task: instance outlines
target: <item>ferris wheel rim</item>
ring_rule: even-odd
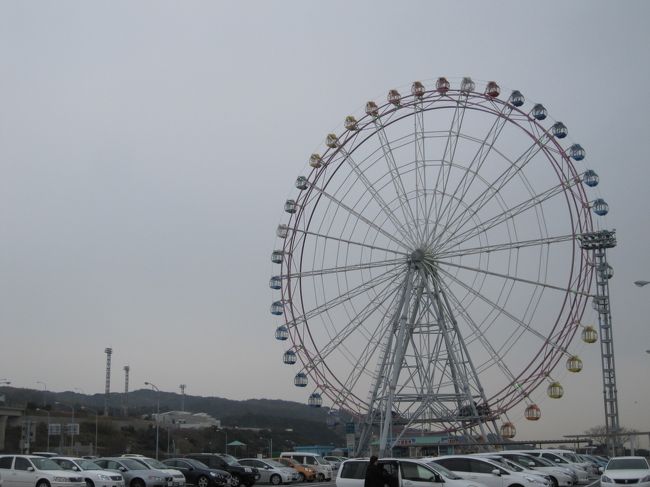
[[[591,215],[588,211],[581,215],[579,211],[575,214],[578,221],[578,225],[580,229],[584,228],[592,228]],[[322,384],[317,384],[320,389],[328,396],[330,392],[330,388],[334,388],[325,377],[320,377],[318,374],[317,377],[319,377],[325,382]],[[564,154],[564,159],[572,173],[575,178],[578,178],[578,173],[568,157]],[[581,184],[577,184],[578,191],[580,192],[583,197],[579,202],[583,204],[587,200],[585,192]],[[311,181],[311,176],[316,173],[316,177],[314,180],[315,184],[318,180],[318,173],[323,174],[326,166],[320,170],[314,169],[311,173],[309,178]],[[578,276],[582,276],[582,271],[585,270],[584,256],[580,252],[579,254],[581,257],[581,263],[579,271],[577,273]],[[292,342],[295,348],[299,349],[305,345],[301,340],[296,341],[292,333]],[[343,161],[337,165],[334,171],[329,177],[328,183],[332,181],[335,173],[343,166]],[[576,246],[575,237],[579,234],[574,232],[574,241],[573,243],[574,251],[572,255],[572,270],[575,263],[575,252]],[[391,121],[390,124],[395,123],[399,120],[411,117],[414,115],[410,112],[395,120]],[[366,141],[377,134],[377,130],[366,137],[363,141],[359,142],[357,146],[362,145]],[[567,287],[567,291],[564,298],[563,309],[570,294],[569,290],[571,289],[571,282],[569,282],[569,287]],[[560,155],[564,153],[564,151],[559,144],[554,138],[549,139],[555,144],[559,150]],[[560,317],[563,313],[559,312],[558,317],[552,330],[553,332],[560,324]],[[580,307],[583,313],[586,305],[586,301],[584,300],[577,304],[578,309]],[[302,261],[302,255],[304,252],[307,241],[308,240],[304,239],[302,244],[301,251],[301,263]],[[554,358],[555,362],[553,365],[554,367],[561,358],[562,354],[556,354]],[[305,193],[304,199],[306,199],[308,194],[311,192],[314,186],[312,183]],[[287,302],[290,303],[290,306],[293,306],[293,301],[290,291],[287,297]],[[568,343],[575,333],[576,329],[574,328],[572,333],[571,333],[569,338],[567,333],[564,337],[565,341],[568,337]],[[403,109],[409,106],[408,104],[404,104],[404,106],[394,108],[393,111],[397,112],[398,110]],[[302,312],[302,316],[306,316],[307,312],[303,306]],[[567,322],[562,326],[562,330],[568,327],[568,317]],[[296,225],[299,220],[298,214],[294,220]],[[585,288],[585,283],[582,279],[578,281],[584,284],[581,288]],[[570,275],[569,281],[573,281],[573,272]],[[316,348],[317,343],[313,342],[313,338],[310,333],[310,335],[313,344]],[[504,106],[508,104],[500,100],[497,100]],[[529,120],[534,123],[538,123],[535,121],[528,115]],[[570,216],[573,221],[574,216],[573,213],[569,211]],[[541,347],[537,354],[537,356],[541,354],[543,349]],[[291,274],[287,268],[286,276],[291,276]],[[292,235],[292,239],[296,238],[295,237],[295,227]],[[307,368],[307,363],[303,362],[303,368]],[[312,209],[312,213],[309,219],[310,222],[314,214]],[[589,289],[590,284],[590,278],[588,286],[587,284],[586,289]],[[577,307],[574,301],[571,307]],[[323,362],[325,366],[329,370],[327,366],[326,360]],[[285,243],[285,249],[287,248],[288,239]],[[537,368],[542,367],[543,363],[540,363]],[[476,93],[472,93],[472,95],[477,95],[484,96]],[[285,298],[284,293],[284,285],[283,288],[283,299]],[[437,107],[442,109],[451,107]],[[575,201],[576,196],[572,193],[573,197]],[[575,229],[576,228],[572,223],[571,227]],[[389,103],[382,106],[383,107],[390,105]],[[569,198],[566,192],[565,192],[565,197],[566,195],[568,200]],[[302,292],[302,288],[300,283],[300,292]],[[299,282],[302,282],[300,277],[298,277]],[[304,302],[301,298],[301,303],[304,304]],[[332,154],[336,154],[337,149]],[[549,159],[553,160],[553,158],[549,156]],[[317,198],[321,199],[322,195]],[[309,228],[310,223],[306,226]],[[558,171],[554,166],[554,170]],[[314,206],[318,206],[317,202]],[[352,154],[356,148],[357,147],[351,152]],[[319,349],[315,348],[316,352]],[[290,244],[288,247],[291,249]],[[521,398],[520,401],[525,399]],[[302,211],[302,207],[301,209],[298,211]],[[308,333],[309,331],[308,327],[307,329]],[[543,381],[543,378],[539,379]],[[289,287],[287,283],[287,288]],[[290,277],[287,279],[290,280]],[[301,359],[302,362],[302,356]]]

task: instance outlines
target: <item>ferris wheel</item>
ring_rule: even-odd
[[[363,452],[377,431],[380,453],[387,452],[409,428],[445,432],[473,438],[514,437],[515,429],[507,414],[517,405],[528,420],[538,420],[542,414],[531,393],[544,384],[550,397],[561,398],[564,389],[552,372],[561,360],[570,372],[579,372],[584,364],[569,346],[577,331],[588,344],[598,340],[595,328],[581,324],[592,282],[593,265],[578,239],[593,230],[592,214],[603,215],[609,210],[606,201],[588,196],[590,189],[598,184],[598,174],[584,167],[585,151],[579,144],[564,143],[569,130],[562,122],[551,120],[543,104],[527,103],[519,90],[503,97],[497,82],[478,85],[468,77],[453,84],[441,77],[429,87],[414,81],[408,95],[390,89],[386,103],[367,102],[363,114],[347,116],[340,132],[327,135],[321,152],[310,155],[308,170],[295,180],[295,196],[285,202],[286,221],[277,227],[278,244],[271,257],[278,269],[269,282],[276,295],[270,312],[279,319],[274,337],[287,344],[282,361],[297,368],[293,384],[310,389],[309,405],[320,406],[324,399],[334,415],[338,410],[357,417],[362,429],[356,451]]]

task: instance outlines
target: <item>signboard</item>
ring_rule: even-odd
[[[69,424],[65,424],[65,434],[69,436],[78,435],[79,435],[79,423],[67,423]]]
[[[347,434],[346,435],[346,445],[347,451],[349,456],[353,454],[355,450],[355,437],[354,433],[349,433]]]
[[[61,433],[61,424],[56,423],[52,423],[48,425],[48,435],[52,436],[55,435],[60,435]]]

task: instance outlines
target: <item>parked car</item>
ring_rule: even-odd
[[[386,475],[387,484],[393,487],[444,487],[481,487],[486,487],[482,484],[465,480],[444,468],[438,465],[434,466],[420,460],[404,458],[383,458],[378,461]],[[347,459],[341,465],[336,480],[336,487],[363,487],[369,459]]]
[[[274,460],[270,459],[245,458],[238,461],[242,465],[256,468],[260,474],[259,483],[267,483],[275,485],[294,482],[298,480],[298,474],[294,469]]]
[[[586,469],[579,465],[571,461],[560,454],[560,450],[546,449],[540,450],[518,450],[518,451],[543,458],[559,466],[571,469],[577,476],[577,484],[585,484],[589,483],[589,475]]]
[[[48,458],[32,455],[7,455],[0,457],[0,476],[3,480],[3,487],[86,487],[86,483],[80,474],[64,471],[59,465]]]
[[[144,456],[139,456],[137,457],[131,457],[135,460],[140,462],[149,468],[159,470],[173,477],[173,487],[185,487],[186,480],[184,474],[180,471],[169,466],[155,459]]]
[[[200,461],[189,458],[174,458],[162,461],[165,465],[178,470],[184,474],[187,484],[191,484],[200,487],[219,487],[230,486],[233,482],[231,474],[223,470],[212,469]]]
[[[549,477],[554,487],[569,487],[573,485],[577,482],[577,475],[570,470],[552,464],[544,459],[521,453],[503,451],[498,454],[502,457],[512,461],[525,468],[529,468],[543,473]]]
[[[284,458],[279,457],[273,459],[278,461],[284,465],[292,468],[298,472],[298,481],[301,482],[307,481],[310,482],[315,480],[317,473],[315,469],[307,465],[300,464],[297,461],[290,458]]]
[[[191,458],[202,462],[210,468],[224,470],[231,474],[233,478],[233,483],[235,487],[242,485],[247,487],[251,487],[260,477],[259,472],[254,468],[240,465],[236,458],[230,455],[214,453],[197,453],[185,455],[187,458]]]
[[[517,472],[511,471],[490,459],[477,456],[467,455],[454,455],[425,459],[425,461],[430,461],[443,466],[465,479],[482,483],[489,487],[513,487],[517,486],[526,487],[544,487],[544,484],[536,477]]]
[[[126,487],[169,487],[173,486],[173,477],[164,472],[146,467],[145,465],[133,458],[119,457],[105,457],[94,460],[95,463],[104,469],[122,474]]]
[[[495,453],[479,453],[475,456],[480,456],[486,458],[488,458],[502,467],[511,472],[514,472],[532,477],[546,487],[552,487],[552,482],[550,477],[541,472],[533,470],[527,466],[523,467],[514,462]]]
[[[291,458],[304,465],[307,465],[315,469],[317,473],[317,481],[331,480],[332,476],[332,467],[330,463],[326,461],[323,457],[317,454],[309,452],[282,452],[280,456],[282,458]]]
[[[88,487],[125,487],[124,479],[122,475],[117,473],[104,470],[97,464],[92,461],[76,457],[52,457],[51,460],[58,464],[61,468],[67,471],[78,472],[83,478]]]
[[[601,487],[614,487],[621,484],[634,484],[635,487],[650,487],[650,467],[647,461],[644,457],[637,457],[629,456],[627,457],[614,457],[610,459],[600,478],[600,483]]]
[[[345,459],[341,457],[329,455],[327,456],[323,456],[323,458],[331,464],[334,472],[337,472],[340,467],[341,464]]]

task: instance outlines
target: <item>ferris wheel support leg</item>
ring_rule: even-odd
[[[400,317],[397,332],[397,337],[393,354],[392,366],[390,383],[388,385],[388,395],[385,403],[383,424],[380,433],[380,438],[379,451],[381,456],[385,456],[386,454],[389,433],[392,432],[392,419],[393,402],[397,383],[402,366],[405,350],[408,344],[406,328],[408,319],[408,306],[410,295],[412,288],[411,269],[409,269],[407,276],[404,299],[402,300]]]
[[[394,333],[389,333],[389,340],[384,351],[380,366],[377,371],[368,406],[368,412],[365,418],[358,443],[355,452],[355,456],[359,456],[365,453],[369,450],[369,442],[377,413],[379,409],[374,405],[376,404],[380,386],[384,383],[382,379],[386,376],[386,369],[389,357],[391,353]],[[401,314],[407,294],[407,284],[410,279],[410,269],[403,283],[403,289],[399,304],[396,308],[394,316],[391,322],[396,329],[397,322]]]

